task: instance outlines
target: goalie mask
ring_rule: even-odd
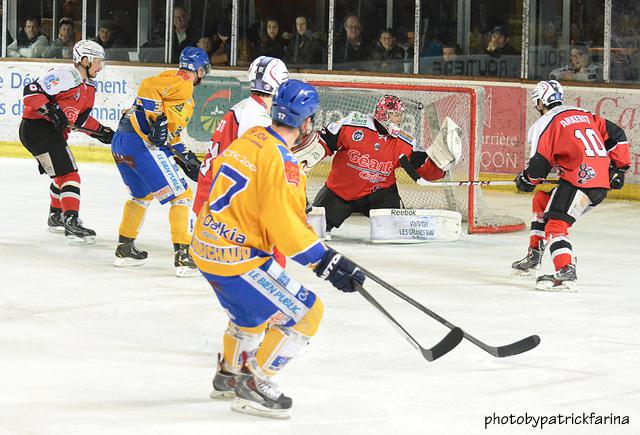
[[[374,117],[377,121],[385,127],[390,134],[396,135],[400,129],[404,115],[405,106],[401,99],[395,96],[389,95],[385,95],[379,99],[375,106]]]

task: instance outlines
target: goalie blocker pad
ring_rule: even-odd
[[[460,213],[446,210],[406,209],[375,209],[370,211],[370,238],[373,243],[421,243],[431,241],[455,241],[460,239],[462,231],[462,217]]]

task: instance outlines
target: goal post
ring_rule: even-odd
[[[375,103],[384,94],[394,94],[404,101],[406,108],[402,129],[413,135],[420,146],[428,147],[438,133],[442,124],[448,116],[462,129],[463,152],[461,160],[448,173],[445,180],[478,180],[480,175],[480,163],[483,123],[484,89],[479,86],[461,86],[419,85],[396,83],[341,82],[309,80],[320,92],[321,106],[314,122],[314,128],[318,129],[355,111],[363,113],[373,113]],[[524,221],[513,216],[493,214],[480,186],[448,187],[431,187],[419,186],[400,168],[396,173],[397,183],[403,203],[406,208],[451,210],[460,212],[468,224],[468,233],[495,233],[517,231],[524,228]],[[323,185],[330,168],[330,159],[326,159],[311,170],[308,176],[307,191],[310,202],[314,199],[317,192]]]

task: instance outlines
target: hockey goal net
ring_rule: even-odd
[[[353,112],[372,113],[376,102],[384,94],[391,93],[401,98],[405,103],[406,109],[402,129],[413,135],[419,144],[426,146],[434,139],[446,117],[451,117],[462,130],[463,151],[461,160],[448,174],[445,180],[478,180],[481,151],[481,144],[483,120],[482,113],[483,96],[482,87],[471,87],[358,83],[309,81],[318,88],[321,99],[321,108],[316,117],[314,127],[318,129]],[[468,226],[468,233],[492,233],[516,231],[524,228],[524,222],[516,217],[493,214],[479,186],[461,187],[419,187],[401,168],[396,173],[400,194],[405,208],[454,210],[461,213]],[[311,202],[319,190],[323,186],[331,165],[330,159],[325,159],[311,170],[308,176],[307,193]]]

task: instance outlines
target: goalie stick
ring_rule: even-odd
[[[409,343],[419,351],[427,361],[433,361],[441,357],[456,347],[461,341],[463,337],[463,332],[460,328],[454,327],[448,333],[441,341],[431,348],[423,348],[417,341],[379,302],[359,284],[357,284],[357,289],[360,294],[386,317],[409,342]]]
[[[526,352],[536,347],[540,342],[540,337],[537,335],[532,335],[525,338],[509,344],[501,346],[491,346],[474,337],[466,332],[462,331],[463,337],[485,351],[498,358],[511,356]],[[394,294],[412,305],[442,324],[453,330],[461,329],[399,290],[359,265],[355,265],[369,278]]]
[[[426,180],[421,177],[405,155],[402,155],[399,160],[401,166],[405,171],[418,185],[426,187],[445,187],[478,186],[486,186],[490,185],[494,186],[499,185],[512,185],[516,182],[513,180],[466,180],[454,181],[432,182]],[[537,184],[558,184],[558,180],[544,180]]]

